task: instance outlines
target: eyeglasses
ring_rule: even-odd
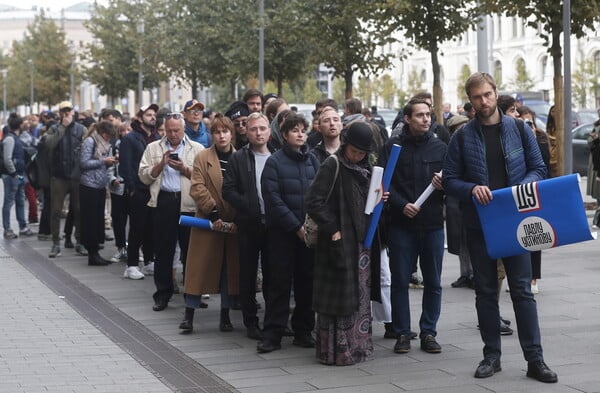
[[[165,116],[165,120],[166,120],[172,119],[179,120],[183,119],[183,115],[180,113],[167,113]]]
[[[247,125],[247,121],[243,120],[245,121],[234,121],[233,124],[235,127],[246,127]]]
[[[187,110],[186,112],[193,114],[202,114],[203,112],[204,111],[193,109],[195,110]]]

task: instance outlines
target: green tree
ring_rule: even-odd
[[[527,70],[526,64],[523,58],[519,57],[516,61],[516,77],[513,83],[516,89],[526,91],[532,89],[535,85]]]
[[[361,76],[358,80],[358,83],[356,96],[362,101],[363,107],[368,107],[371,105],[372,99],[374,92],[374,82],[368,77]]]
[[[579,108],[583,108],[587,107],[588,97],[589,95],[593,96],[600,87],[600,71],[592,59],[583,59],[585,60],[579,61],[576,69],[572,76],[572,90],[573,96]]]
[[[277,87],[277,94],[281,95],[283,82],[293,83],[300,78],[304,82],[309,67],[313,67],[314,56],[312,46],[307,46],[303,39],[299,39],[297,32],[302,30],[306,24],[311,23],[307,15],[303,14],[298,0],[269,0],[265,2],[266,17],[265,22],[265,79],[274,81]],[[255,62],[256,66],[255,70],[258,70],[258,62]],[[256,54],[259,46],[255,46]]]
[[[377,95],[382,98],[383,102],[383,106],[387,108],[395,108],[395,98],[397,91],[397,87],[391,76],[387,73],[384,73],[377,81]]]
[[[384,8],[392,22],[393,30],[401,30],[404,36],[412,41],[412,45],[430,53],[433,76],[433,101],[437,117],[441,119],[443,93],[440,80],[440,65],[439,60],[440,46],[444,41],[457,38],[474,26],[477,20],[476,16],[479,12],[473,1],[455,0],[434,1],[430,0],[414,0],[408,3],[404,0],[389,0]]]
[[[86,68],[85,73],[88,79],[99,87],[101,93],[114,100],[127,94],[128,90],[138,91],[138,76],[141,69],[143,77],[143,88],[147,89],[158,87],[159,83],[167,78],[164,72],[161,52],[163,48],[155,43],[165,41],[160,24],[160,14],[153,12],[156,3],[152,1],[134,3],[124,0],[110,0],[106,6],[95,3],[91,18],[83,23],[94,38],[94,42],[86,46],[86,57],[93,60]],[[140,54],[143,60],[140,65]],[[136,101],[140,103],[140,96]]]
[[[392,37],[384,32],[385,28],[391,21],[384,18],[380,11],[381,0],[331,0],[318,2],[299,2],[299,12],[308,17],[308,22],[304,24],[298,34],[307,46],[311,46],[315,50],[316,56],[315,64],[322,63],[333,69],[333,75],[344,80],[344,98],[350,98],[353,94],[353,84],[354,74],[358,72],[362,75],[376,74],[390,66],[391,53],[382,53],[381,48],[393,41]]]
[[[162,49],[162,61],[171,74],[183,84],[187,82],[191,86],[192,96],[196,98],[198,89],[203,86],[228,84],[229,101],[233,101],[240,83],[244,84],[249,77],[257,75],[258,33],[258,7],[254,1],[233,0],[210,2],[199,0],[178,0],[176,8],[169,0],[157,0],[159,9],[164,10],[165,14],[160,23],[164,36],[174,41]]]
[[[67,98],[70,90],[70,63],[69,48],[66,42],[65,33],[54,21],[46,17],[43,10],[27,28],[25,37],[20,41],[14,41],[12,47],[12,56],[7,60],[9,77],[7,89],[9,93],[7,100],[10,107],[29,104],[31,80],[33,75],[34,101],[48,105],[52,105]]]
[[[470,69],[469,65],[465,64],[461,67],[459,78],[459,81],[457,85],[457,94],[459,98],[463,103],[468,101],[468,97],[465,90],[465,85],[466,81],[472,73],[471,69]]]
[[[422,86],[423,84],[420,73],[414,68],[413,68],[409,71],[408,78],[408,90],[407,92],[409,96],[409,98],[413,96],[417,93],[424,90]]]
[[[562,67],[562,49],[561,40],[564,29],[563,22],[563,4],[554,0],[529,0],[518,2],[499,2],[495,0],[481,0],[488,11],[498,13],[505,13],[510,16],[518,16],[527,20],[528,25],[541,31],[540,36],[549,47],[549,52],[553,60],[553,74],[556,121],[556,136],[558,167],[554,175],[564,175],[564,134],[569,130],[565,130],[563,113],[564,103],[563,97],[564,95]],[[578,38],[585,36],[587,32],[595,30],[595,23],[600,20],[600,0],[571,0],[571,19],[570,23],[571,33]]]

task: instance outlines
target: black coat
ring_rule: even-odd
[[[148,143],[160,139],[157,133],[152,133],[149,137],[143,130],[138,121],[133,121],[132,126],[133,130],[124,136],[121,141],[119,153],[119,175],[123,178],[127,192],[131,193],[137,189],[143,190],[147,190],[149,187],[140,181],[138,174],[140,161]]]
[[[334,158],[330,157],[322,165],[306,196],[307,209],[309,214],[319,226],[319,235],[316,251],[313,286],[313,309],[321,314],[340,316],[350,315],[358,310],[359,304],[358,282],[359,244],[363,242],[369,221],[368,217],[363,213],[369,184],[357,171],[348,167],[340,160],[339,172],[330,199],[326,202],[331,185],[334,180],[336,164]],[[371,253],[371,294],[370,299],[380,301],[380,249],[379,242],[375,241]],[[342,234],[341,240],[332,241],[331,236],[339,230]],[[358,188],[364,188],[364,192],[357,192]]]
[[[235,221],[238,226],[255,226],[261,223],[261,216],[259,199],[256,186],[255,157],[249,145],[246,145],[231,156],[228,162],[228,168],[224,175],[222,192],[224,200],[233,206],[236,210],[236,214]]]
[[[292,149],[285,143],[283,148],[272,155],[267,160],[261,178],[261,187],[265,208],[267,228],[279,229],[285,232],[296,232],[303,225],[306,212],[304,200],[305,195],[316,174],[319,167],[319,162],[312,154],[308,153],[308,148],[305,144],[299,152]]]
[[[408,128],[406,124],[401,135],[390,138],[379,156],[379,166],[385,168],[392,145],[397,144],[402,146],[398,161],[395,168],[390,186],[389,209],[389,219],[391,224],[400,225],[406,230],[431,230],[443,228],[443,192],[435,189],[432,194],[421,207],[421,211],[414,217],[410,218],[403,214],[404,207],[409,203],[414,203],[421,194],[431,183],[434,173],[441,171],[448,146],[438,138],[434,136],[431,130],[422,136],[414,137],[408,132]]]

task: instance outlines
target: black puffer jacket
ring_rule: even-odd
[[[291,149],[286,143],[283,148],[275,153],[267,160],[262,174],[261,183],[262,192],[265,205],[267,228],[278,228],[286,232],[296,232],[303,224],[306,211],[304,196],[313,180],[319,167],[319,163],[316,157],[308,152],[308,146],[304,145],[299,152]]]

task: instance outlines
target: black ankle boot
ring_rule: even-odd
[[[592,222],[593,225],[596,226],[600,226],[600,207],[598,207],[595,212]]]
[[[178,329],[181,329],[183,333],[188,333],[192,332],[193,328],[193,321],[195,309],[190,307],[186,307],[185,310],[184,318],[180,324]]]
[[[228,332],[233,331],[233,327],[230,320],[229,313],[229,308],[221,308],[220,319],[219,329],[223,332]]]
[[[89,252],[88,257],[88,265],[93,266],[105,266],[110,264],[110,262],[102,258],[98,253],[98,251],[94,251],[96,252]]]
[[[397,339],[397,335],[394,333],[392,323],[390,322],[386,322],[388,323],[384,323],[385,330],[384,337],[385,338],[393,339]]]

